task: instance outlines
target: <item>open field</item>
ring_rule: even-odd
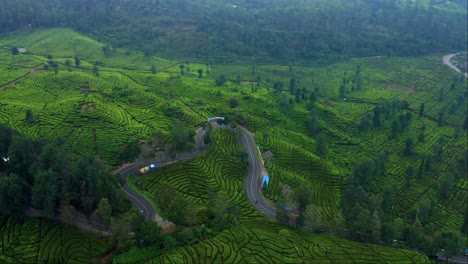
[[[344,185],[355,163],[363,157],[375,157],[381,150],[390,153],[385,176],[370,182],[371,191],[380,192],[385,185],[395,184],[397,197],[391,211],[394,216],[405,217],[423,201],[435,201],[437,210],[428,220],[439,230],[456,230],[462,223],[468,185],[465,176],[455,183],[448,199],[442,199],[437,189],[442,176],[458,165],[467,147],[467,135],[463,125],[466,119],[467,80],[440,62],[442,54],[421,58],[380,57],[355,59],[323,67],[308,67],[255,64],[255,74],[252,65],[208,65],[204,63],[184,63],[186,72],[181,76],[179,62],[152,57],[148,58],[141,53],[117,49],[109,56],[105,56],[101,48],[105,45],[67,29],[50,29],[15,33],[0,37],[0,86],[15,81],[49,60],[48,55],[59,64],[59,72],[38,70],[17,83],[0,88],[0,122],[35,138],[65,138],[78,156],[98,156],[115,166],[119,161],[118,154],[126,143],[148,141],[159,131],[167,136],[167,143],[173,142],[171,131],[176,120],[182,120],[190,132],[210,116],[234,115],[253,132],[261,151],[271,150],[273,158],[265,163],[271,178],[270,191],[265,195],[272,201],[280,200],[282,186],[286,184],[292,187],[307,186],[311,191],[311,203],[322,208],[324,217],[330,220],[337,215]],[[299,256],[331,263],[344,263],[349,258],[360,264],[368,258],[370,263],[385,259],[391,262],[420,262],[419,255],[405,250],[391,255],[391,249],[345,241],[334,237],[309,234],[291,229],[291,243],[279,242],[278,230],[286,227],[267,221],[247,203],[244,192],[244,172],[240,170],[233,132],[217,131],[213,148],[196,159],[174,165],[142,177],[144,189],[150,198],[161,183],[168,183],[198,208],[199,213],[194,220],[198,224],[206,220],[206,205],[210,189],[222,189],[230,200],[241,206],[243,217],[241,225],[199,244],[177,249],[161,257],[157,261],[179,260],[192,255],[198,261],[222,260],[241,243],[248,243],[237,255],[231,255],[237,260],[252,258],[260,262],[271,257],[279,262],[292,261]],[[393,99],[405,100],[410,106],[383,120],[381,128],[359,131],[359,122],[367,114],[373,112],[374,107]],[[412,165],[418,167],[425,155],[433,152],[440,139],[444,141],[442,157],[434,159],[431,169],[412,180],[412,187],[408,188],[405,182],[405,170]],[[327,152],[322,158],[317,154],[315,137],[309,135],[312,116],[307,98],[314,89],[319,96],[315,109],[318,120],[318,131],[327,137]],[[413,116],[409,127],[392,139],[392,121],[409,113]],[[283,245],[260,256],[251,255],[262,242],[267,236],[272,245]],[[305,88],[304,97],[299,100],[288,91],[291,76],[297,80],[296,88]],[[414,138],[415,155],[403,156],[404,138]],[[316,241],[322,247],[330,244],[330,258],[317,247],[307,248],[307,241]],[[11,45],[26,47],[32,53],[11,56]],[[225,85],[217,87],[214,79],[223,73],[228,79]],[[361,90],[355,86],[357,64],[361,69]],[[220,242],[233,239],[234,234],[241,236],[223,250]],[[278,80],[283,82],[282,92],[275,92],[274,85]],[[25,120],[25,112],[29,109],[33,114],[33,122]],[[345,98],[339,96],[344,77],[346,84]],[[234,97],[240,105],[231,109],[228,101]],[[81,67],[74,66],[74,56],[81,57]],[[446,112],[442,124],[438,124],[439,112]],[[99,76],[94,75],[92,69],[98,61]],[[331,248],[335,238],[342,247]],[[425,103],[424,115],[419,115],[420,106]],[[423,143],[417,140],[422,131],[425,136]],[[203,78],[198,78],[197,69],[203,69]],[[156,74],[151,74],[151,64],[158,69]],[[66,67],[66,59],[71,60],[72,66]],[[366,248],[372,248],[372,253],[364,254]],[[200,255],[191,254],[196,250]]]

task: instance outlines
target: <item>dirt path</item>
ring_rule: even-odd
[[[41,64],[36,66],[35,67],[30,69],[30,72],[15,80],[6,84],[0,86],[0,89],[2,89],[8,86],[14,86],[19,82],[23,80],[33,74],[42,71],[38,69],[43,65]]]
[[[443,64],[447,65],[454,70],[459,73],[462,73],[460,69],[459,69],[454,65],[450,62],[451,58],[459,54],[457,53],[453,53],[446,55],[442,57]],[[464,73],[464,76],[468,78],[468,73]]]

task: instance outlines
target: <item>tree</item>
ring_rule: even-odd
[[[189,134],[184,124],[181,120],[177,120],[173,129],[173,136],[175,144],[175,148],[178,150],[181,150],[186,148],[189,141]]]
[[[172,202],[168,209],[168,217],[170,221],[177,225],[182,225],[186,223],[186,215],[185,215],[188,205],[189,205],[185,198],[180,194],[178,194]]]
[[[395,119],[392,123],[392,138],[395,139],[397,138],[397,136],[401,129],[400,121],[397,119]]]
[[[308,188],[303,185],[296,190],[295,194],[299,209],[301,211],[305,210],[306,206],[310,203],[310,194],[309,196],[310,191]]]
[[[184,64],[180,64],[179,66],[180,70],[180,74],[183,75],[184,75],[184,71],[185,65]]]
[[[238,106],[239,106],[239,104],[237,100],[238,99],[232,98],[229,100],[229,104],[230,108],[234,108]]]
[[[295,78],[291,78],[290,81],[290,94],[292,95],[296,94],[295,93],[296,79]]]
[[[130,237],[129,232],[130,234],[129,225],[127,222],[118,222],[114,228],[113,235],[113,239],[117,247],[117,249],[122,249],[126,248],[127,242],[128,240],[129,242]]]
[[[203,69],[199,69],[197,70],[198,76],[198,78],[202,78],[203,73]]]
[[[284,224],[289,225],[290,221],[290,215],[286,209],[284,208],[284,204],[280,203],[277,203],[275,207],[276,213],[276,218],[280,223]]]
[[[140,154],[141,150],[139,145],[135,142],[133,142],[125,144],[123,148],[119,154],[119,160],[123,162],[131,162],[135,160]]]
[[[75,63],[75,65],[78,67],[80,67],[81,60],[79,60],[81,59],[77,56],[74,57]]]
[[[285,203],[290,203],[292,201],[291,197],[292,193],[292,190],[290,186],[286,184],[282,187],[281,191],[281,195]]]
[[[296,103],[300,103],[301,99],[301,91],[300,89],[296,89],[295,95],[295,99]]]
[[[224,227],[224,215],[227,209],[228,205],[228,203],[226,195],[220,192],[216,192],[218,193],[212,193],[209,198],[208,205],[209,212],[212,219],[212,224],[217,226],[221,229],[225,228]]]
[[[65,64],[68,68],[69,67],[71,66],[71,60],[70,59],[66,59]]]
[[[346,88],[344,84],[342,84],[339,89],[339,94],[341,98],[345,98],[346,96]]]
[[[47,215],[52,217],[54,214],[55,203],[57,198],[59,189],[57,175],[50,171],[39,171],[34,177],[34,184],[32,188],[32,203],[35,208],[39,209],[44,211]]]
[[[366,131],[370,129],[372,122],[372,118],[371,114],[367,113],[369,114],[367,114],[361,118],[361,119],[358,126],[360,131]]]
[[[241,84],[242,80],[242,78],[240,74],[237,74],[236,77],[236,82],[239,86]],[[253,83],[252,84],[253,86]]]
[[[171,236],[166,236],[164,239],[164,248],[167,250],[173,249],[173,248],[177,247],[178,244],[176,239]]]
[[[425,141],[425,135],[424,131],[421,131],[418,136],[418,142],[424,143]]]
[[[381,237],[381,229],[382,227],[379,215],[378,215],[377,211],[374,211],[371,218],[369,225],[370,224],[369,230],[370,228],[370,237],[373,242],[379,242]]]
[[[0,124],[0,158],[5,157],[7,154],[11,143],[13,131],[6,125],[4,124]]]
[[[13,47],[12,46],[11,51],[13,55],[18,55],[19,53],[19,51],[17,47]]]
[[[323,134],[319,134],[316,139],[316,149],[318,154],[323,157],[326,154],[327,150],[327,137]]]
[[[9,149],[8,155],[10,159],[9,163],[11,171],[18,175],[20,177],[24,179],[26,183],[32,185],[33,181],[33,176],[30,170],[30,167],[34,160],[34,155],[36,152],[32,139],[19,135],[13,135],[11,143]]]
[[[356,166],[354,166],[353,171],[354,184],[357,185],[366,185],[373,177],[377,176],[375,172],[376,172],[376,165],[374,160],[366,157],[359,160]]]
[[[191,228],[185,228],[177,234],[177,239],[182,245],[186,245],[194,238],[194,234]]]
[[[442,110],[438,113],[438,121],[437,119],[438,126],[443,126],[444,122],[445,114]]]
[[[441,198],[447,199],[449,196],[451,192],[454,185],[454,175],[451,173],[446,173],[443,178],[443,179],[440,184],[440,195],[443,197]]]
[[[106,45],[102,47],[102,49],[104,53],[105,57],[110,57],[112,55],[113,51],[113,49],[111,45],[110,44],[106,44]]]
[[[442,248],[446,250],[444,252],[447,258],[451,258],[459,253],[460,249],[464,248],[466,245],[466,240],[463,239],[461,235],[458,231],[447,231],[443,232],[439,235],[437,240],[439,248]]]
[[[381,107],[379,106],[375,106],[373,112],[374,112],[373,119],[373,124],[375,128],[380,128],[381,124]]]
[[[164,210],[167,210],[173,200],[176,196],[176,191],[172,186],[167,183],[164,183],[158,187],[155,193],[156,202],[158,207]]]
[[[28,123],[33,123],[34,121],[33,113],[32,110],[28,109],[27,109],[25,114],[25,118]]]
[[[412,138],[408,138],[405,140],[405,144],[404,155],[408,156],[413,155],[414,151],[414,142]]]
[[[94,65],[92,70],[93,74],[97,77],[100,75],[99,71],[99,67],[98,69],[97,65]]]
[[[308,204],[304,211],[304,217],[308,226],[312,227],[317,230],[322,230],[327,224],[323,216],[323,210],[321,206],[319,206],[312,204]]]
[[[227,81],[227,79],[223,73],[222,75],[218,76],[215,81],[216,86],[224,86]]]
[[[275,91],[275,93],[281,93],[284,86],[284,83],[281,81],[276,81],[273,86]]]
[[[395,186],[389,185],[384,188],[382,198],[382,208],[385,213],[390,213],[392,207],[396,189]]]
[[[409,166],[406,170],[406,186],[409,187],[411,186],[413,178],[414,178],[415,174],[415,170],[414,166]]]
[[[137,239],[137,241],[140,245],[147,246],[153,246],[153,249],[158,249],[162,242],[161,233],[161,229],[156,222],[150,220],[146,220],[142,214],[137,214],[132,220],[132,224],[133,230]]]
[[[28,191],[28,187],[25,181],[21,178],[15,174],[10,174],[6,176],[0,176],[0,211],[8,215],[19,217],[23,215],[23,211],[27,204]]]
[[[103,220],[106,226],[109,227],[111,221],[112,209],[110,205],[109,200],[106,198],[102,198],[99,203],[99,205],[97,211],[97,212],[102,220]]]
[[[363,208],[359,205],[356,205],[349,215],[346,216],[347,228],[355,239],[363,240],[367,240],[370,234],[371,228],[373,228],[370,223],[371,223],[371,214],[367,208]]]
[[[357,65],[356,74],[355,82],[356,84],[356,88],[357,90],[361,90],[361,84],[362,80],[361,75],[361,69],[360,65]]]
[[[155,65],[151,65],[151,70],[152,74],[156,74],[157,73],[157,69]]]
[[[59,65],[57,63],[52,66],[52,67],[55,74],[58,74],[59,69]]]

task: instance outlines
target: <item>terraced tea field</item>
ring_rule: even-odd
[[[296,263],[376,263],[384,261],[390,263],[431,263],[428,259],[412,251],[402,250],[367,244],[360,244],[330,235],[318,235],[287,227],[271,220],[258,213],[247,201],[244,185],[244,179],[246,171],[238,170],[242,167],[237,156],[239,150],[236,146],[234,132],[227,130],[215,130],[216,141],[208,150],[193,160],[179,163],[148,173],[143,176],[134,176],[130,177],[130,182],[141,181],[146,197],[154,197],[159,186],[163,184],[168,184],[184,195],[191,204],[200,210],[197,216],[197,221],[203,221],[210,191],[215,190],[226,194],[230,202],[234,202],[241,207],[242,217],[240,225],[233,227],[195,245],[182,247],[170,251],[146,263],[170,263],[174,262],[191,263]],[[304,160],[304,170],[311,169]]]
[[[100,258],[112,249],[112,242],[108,240],[101,240],[94,236],[77,231],[70,227],[48,220],[36,218],[30,218],[23,221],[18,221],[12,218],[4,216],[0,216],[0,234],[1,238],[0,251],[0,263],[100,263]]]
[[[188,131],[192,131],[210,116],[237,116],[237,120],[255,134],[255,139],[262,152],[271,151],[273,158],[264,162],[271,176],[270,190],[266,195],[269,200],[278,201],[281,197],[281,188],[286,184],[295,189],[300,186],[307,186],[311,191],[311,203],[321,207],[325,218],[332,219],[337,215],[344,185],[355,163],[363,157],[375,157],[381,150],[389,153],[386,177],[381,177],[370,184],[372,190],[379,191],[387,184],[396,184],[398,197],[392,209],[392,215],[404,217],[422,201],[436,201],[438,210],[428,221],[441,230],[451,230],[462,224],[464,204],[458,201],[466,200],[468,186],[464,178],[457,182],[448,199],[442,199],[436,189],[442,176],[452,168],[457,166],[467,147],[466,130],[457,130],[466,120],[466,81],[441,62],[442,54],[421,58],[389,58],[381,57],[356,59],[321,67],[315,67],[256,64],[254,72],[252,65],[210,65],[202,62],[190,63],[146,56],[139,52],[116,49],[107,57],[102,50],[104,44],[67,29],[50,29],[18,32],[0,37],[0,122],[35,138],[65,138],[78,156],[98,156],[114,166],[119,162],[119,153],[125,144],[135,142],[148,142],[155,133],[162,132],[167,138],[166,143],[173,143],[172,131],[176,120],[182,120]],[[245,173],[236,157],[241,152],[234,143],[234,134],[228,131],[217,131],[213,147],[194,160],[176,164],[142,178],[147,197],[154,197],[155,190],[163,183],[171,184],[199,210],[194,222],[201,223],[207,219],[207,201],[210,190],[224,190],[229,200],[241,205],[243,217],[239,232],[260,232],[255,241],[262,241],[263,235],[278,245],[276,232],[282,226],[267,222],[261,222],[276,231],[266,235],[253,223],[264,218],[246,201],[244,186]],[[362,117],[373,112],[374,107],[392,99],[406,101],[410,106],[384,121],[381,128],[362,132],[357,128]],[[413,180],[412,189],[405,187],[405,171],[411,165],[418,166],[425,155],[432,152],[441,137],[444,141],[444,155],[433,163],[432,170]],[[317,140],[310,136],[311,111],[307,97],[315,90],[319,96],[314,108],[319,132],[325,135],[327,140],[326,154],[321,158],[317,153]],[[272,258],[278,258],[278,252],[319,259],[316,249],[303,248],[305,241],[298,238],[316,235],[295,232],[295,243],[270,252]],[[204,257],[226,256],[219,243],[225,239],[220,237],[218,241],[210,240],[190,247],[202,251],[198,260],[203,261]],[[391,137],[392,121],[409,112],[412,116],[411,125],[395,139]],[[403,155],[404,138],[414,138],[416,155],[409,157]],[[288,92],[291,76],[297,79],[296,87],[306,91],[300,99]],[[417,255],[399,250],[402,262],[418,262]],[[11,46],[27,47],[29,54],[11,55]],[[58,73],[41,67],[51,59],[58,63]],[[357,65],[361,68],[361,90],[354,87]],[[215,78],[223,74],[229,79],[224,86],[215,86]],[[189,256],[178,249],[167,255],[177,259]],[[345,99],[338,95],[344,77],[347,89]],[[282,80],[284,85],[282,93],[275,92],[274,83]],[[363,261],[355,250],[350,256],[357,264]],[[437,123],[441,111],[447,112],[441,125]],[[248,258],[250,253],[234,255],[236,260]],[[32,110],[33,120],[26,120],[26,110]],[[422,130],[425,135],[425,142],[416,141]],[[228,102],[235,98],[239,105],[231,108]],[[74,62],[75,55],[81,58],[81,64],[78,68]],[[419,111],[421,103],[425,103],[425,113],[420,116]],[[339,262],[344,253],[339,253],[331,262]],[[198,78],[197,69],[203,69],[203,78]],[[94,64],[99,68],[99,76],[93,73]],[[179,64],[184,64],[185,74],[181,75]],[[198,247],[214,245],[204,251]],[[156,75],[151,72],[152,65],[156,67]],[[280,260],[293,262],[293,257]],[[269,255],[265,255],[258,258],[264,261]],[[232,248],[226,249],[235,251],[236,244],[232,244]],[[386,259],[392,257],[379,252]],[[219,254],[210,254],[215,249]]]
[[[390,249],[380,246],[353,242],[330,235],[319,235],[293,229],[284,230],[284,226],[266,221],[255,220],[250,222],[245,222],[242,226],[234,227],[196,245],[175,249],[147,263],[264,263],[383,263],[431,263],[428,258],[411,251],[396,249]]]

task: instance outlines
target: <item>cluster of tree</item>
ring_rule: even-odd
[[[193,144],[194,131],[188,131],[183,122],[179,120],[177,120],[174,125],[172,133],[174,142],[174,148],[177,150],[184,150],[189,149]]]
[[[90,0],[5,0],[0,11],[0,33],[23,28],[66,26],[103,38],[115,47],[125,46],[142,50],[148,55],[155,53],[166,56],[189,57],[196,55],[205,58],[210,57],[215,60],[232,60],[240,57],[268,60],[327,60],[335,58],[381,55],[409,55],[436,52],[443,50],[466,50],[467,40],[465,13],[438,8],[438,1],[423,2],[413,1],[382,0],[351,2],[320,0],[309,4],[299,0],[284,1],[278,0],[237,1],[235,6],[224,1],[152,0],[131,1],[111,0],[106,1]],[[466,1],[454,0],[460,10],[466,9]]]
[[[202,224],[197,226],[189,227],[184,227],[180,226],[173,232],[165,235],[161,234],[161,227],[158,226],[156,222],[145,219],[142,214],[136,214],[131,221],[131,229],[135,234],[136,241],[139,248],[151,248],[152,254],[153,256],[157,256],[163,251],[167,251],[180,246],[195,244],[205,239],[212,237],[215,233],[212,229]],[[124,244],[128,237],[129,230],[128,227],[128,223],[120,223],[115,229],[114,234],[114,238],[116,241],[118,246]]]
[[[358,129],[361,131],[367,131],[373,128],[377,129],[381,128],[385,124],[385,120],[391,120],[399,111],[403,110],[408,109],[409,105],[407,101],[401,101],[398,99],[392,99],[394,100],[389,100],[380,105],[376,105],[373,110],[373,113],[368,113],[361,118],[358,124]],[[412,119],[412,114],[408,113],[405,115],[401,114],[397,119],[393,121],[392,126],[392,136],[396,137],[398,133],[406,130],[409,126]]]
[[[43,211],[47,215],[53,217],[60,208],[68,208],[72,207],[89,213],[101,206],[100,214],[108,215],[105,202],[111,210],[120,211],[128,207],[123,194],[118,187],[117,178],[110,173],[110,167],[103,161],[93,157],[82,157],[78,159],[74,158],[72,152],[62,139],[51,142],[40,139],[34,140],[13,131],[4,124],[0,124],[0,212],[19,217],[23,214],[25,208],[31,206]]]
[[[393,181],[376,192],[375,184],[372,189],[370,183],[378,177],[385,176],[385,165],[388,158],[388,153],[382,152],[375,158],[365,158],[359,161],[353,169],[345,188],[340,207],[344,218],[345,235],[355,240],[378,243],[382,242],[400,246],[407,246],[424,250],[428,254],[435,255],[439,249],[445,249],[447,254],[451,256],[457,254],[462,247],[462,231],[466,236],[466,228],[462,225],[460,230],[444,231],[437,229],[432,221],[437,205],[437,200],[420,200],[412,210],[403,215],[393,209],[400,188]],[[466,174],[467,157],[460,161],[460,166],[442,175],[440,182],[435,188],[439,192],[441,199],[448,199],[452,189],[459,180]],[[406,169],[406,188],[411,188],[413,180],[420,177],[425,173],[431,173],[431,163],[441,149],[435,147],[433,155],[426,155],[421,158],[417,171],[412,165]],[[468,221],[465,213],[464,224]]]
[[[200,215],[201,211],[197,206],[188,201],[184,196],[168,183],[164,183],[158,187],[155,193],[155,199],[160,209],[168,214],[168,219],[178,226],[181,227],[192,228],[200,225],[200,221],[214,232],[217,233],[231,226],[239,224],[239,221],[241,217],[241,210],[238,204],[230,201],[226,195],[220,191],[210,193],[208,199],[207,205],[208,217],[205,218]]]

